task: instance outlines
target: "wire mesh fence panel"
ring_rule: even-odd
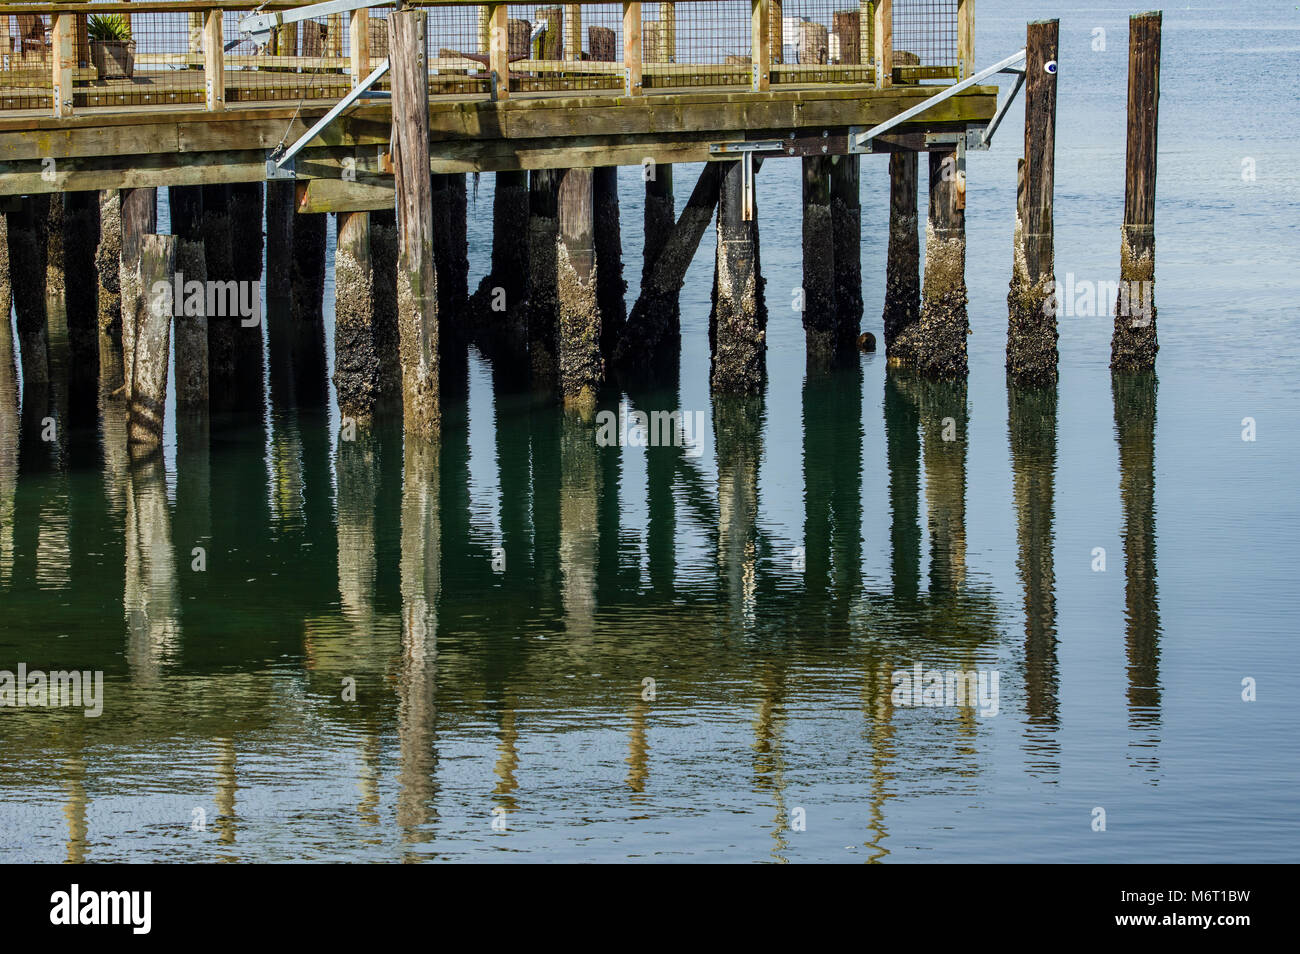
[[[709,86],[748,86],[751,82],[751,3],[747,0],[712,0],[706,3],[681,0],[673,3],[642,2],[643,85],[646,89]]]
[[[223,12],[223,32],[226,46],[236,43],[224,55],[225,102],[230,107],[241,103],[298,102],[313,100],[336,100],[351,87],[349,20],[345,13],[303,20],[274,30],[269,41],[261,47],[239,34],[239,20],[249,14],[247,10]]]
[[[489,48],[490,28],[488,6],[468,6],[446,7],[427,7],[426,48],[431,95],[486,94],[490,92]]]
[[[772,64],[772,82],[785,84],[841,82],[846,83],[867,83],[873,80],[874,73],[871,60],[872,3],[841,0],[770,0],[770,37]]]
[[[0,108],[8,109],[50,108],[52,104],[52,68],[51,17],[34,15],[0,16]]]
[[[955,68],[958,62],[957,35],[957,12],[958,0],[893,0],[893,60],[895,67],[921,66]]]

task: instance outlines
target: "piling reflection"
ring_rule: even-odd
[[[718,475],[717,562],[724,600],[733,624],[746,628],[754,623],[756,611],[758,546],[757,520],[759,508],[758,479],[761,456],[764,406],[762,397],[718,394],[713,399],[713,428]]]
[[[1056,460],[1057,386],[1021,390],[1008,381],[1008,409],[1014,504],[1017,518],[1018,571],[1023,591],[1025,631],[1024,650],[1025,712],[1027,724],[1027,747],[1034,761],[1032,769],[1055,775],[1059,770],[1059,745],[1055,733],[1058,720],[1057,616],[1056,610],[1053,525]]]
[[[1125,571],[1126,639],[1129,723],[1135,734],[1132,744],[1135,748],[1152,751],[1136,755],[1134,760],[1151,772],[1159,767],[1154,750],[1158,744],[1161,719],[1160,633],[1155,536],[1154,438],[1156,423],[1157,381],[1154,372],[1112,375],[1112,390],[1119,461]]]
[[[15,500],[18,476],[19,450],[19,424],[20,414],[16,362],[12,325],[6,309],[4,320],[0,320],[0,585],[8,585],[13,579],[15,549]]]
[[[177,652],[180,634],[179,599],[175,555],[172,545],[170,511],[167,498],[165,465],[160,454],[132,463],[128,471],[126,507],[124,607],[128,631],[127,656],[133,679],[138,683],[147,685],[157,681],[163,667]]]

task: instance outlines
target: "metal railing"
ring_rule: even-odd
[[[885,87],[893,83],[961,79],[972,71],[973,0],[677,0],[663,3],[606,1],[576,4],[485,4],[451,0],[412,0],[427,13],[430,96],[491,96],[567,94],[606,90],[633,96],[655,91],[729,87],[761,91],[783,86],[846,83]],[[329,15],[281,27],[262,48],[240,38],[238,22],[256,8],[265,12],[304,6],[294,0],[226,0],[218,5],[202,0],[60,2],[0,3],[0,111],[47,110],[62,118],[80,110],[193,105],[212,111],[251,103],[337,101],[387,56],[388,37],[385,6]]]

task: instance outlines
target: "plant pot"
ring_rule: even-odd
[[[129,79],[133,77],[134,68],[135,40],[128,41],[94,41],[90,44],[93,63],[100,81],[112,79]]]

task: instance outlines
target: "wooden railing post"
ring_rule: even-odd
[[[875,10],[875,21],[873,27],[874,41],[875,85],[879,90],[892,85],[893,54],[892,45],[892,0],[878,0]]]
[[[581,6],[577,4],[569,4],[564,7],[563,19],[564,51],[564,58],[568,60],[582,60],[582,27]]]
[[[975,0],[958,0],[957,19],[957,38],[958,80],[966,79],[974,74],[974,12]]]
[[[73,115],[73,79],[75,63],[74,44],[76,21],[72,14],[56,14],[53,21],[52,38],[52,95],[53,117],[66,117]]]
[[[640,95],[642,91],[643,79],[641,22],[642,24],[642,2],[624,2],[623,7],[623,29],[624,63],[627,74],[625,89],[626,94],[632,96]]]
[[[509,98],[509,53],[508,4],[501,3],[489,6],[490,35],[489,40],[489,68],[495,75],[495,96],[497,100],[504,100]]]
[[[770,77],[772,57],[771,42],[771,27],[769,19],[769,0],[752,0],[752,50],[751,54],[752,76],[752,87],[754,91],[767,91],[770,87]]]
[[[349,13],[349,36],[350,56],[349,76],[352,87],[358,85],[370,73],[369,20],[368,9],[359,9]]]
[[[224,88],[223,11],[218,8],[205,11],[203,31],[203,46],[205,81],[205,108],[210,111],[219,111],[224,109]]]

